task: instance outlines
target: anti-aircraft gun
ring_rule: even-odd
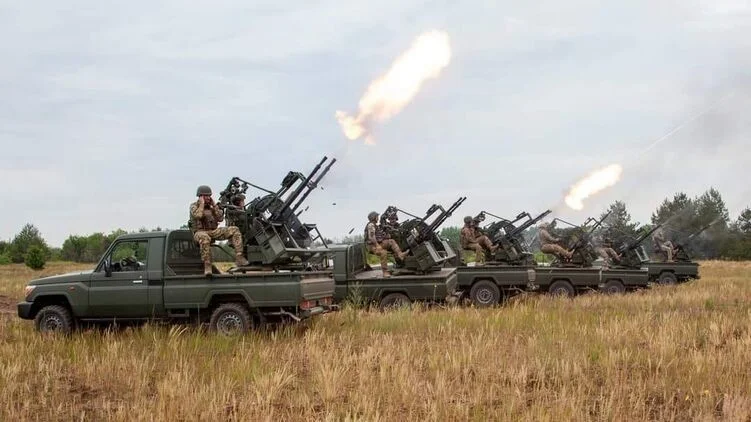
[[[455,257],[456,253],[446,240],[439,237],[436,233],[438,229],[467,198],[461,197],[449,207],[445,208],[437,204],[431,206],[422,218],[390,205],[381,216],[381,229],[389,236],[397,242],[402,250],[409,250],[409,254],[405,258],[403,263],[397,262],[397,269],[402,268],[408,272],[424,273],[440,267],[444,262]],[[413,218],[398,223],[398,212],[408,215]]]
[[[487,215],[498,219],[479,230],[491,240],[492,244],[499,247],[488,262],[489,264],[518,265],[535,265],[534,255],[530,252],[526,241],[523,236],[524,231],[533,226],[552,212],[551,210],[547,210],[533,218],[528,212],[523,212],[517,215],[514,220],[509,220],[492,214],[486,211],[481,211],[474,219],[476,225],[484,221]]]
[[[718,218],[703,226],[698,229],[684,238],[673,242],[674,251],[673,254],[673,260],[676,262],[692,262],[692,260],[689,251],[689,246],[695,238],[715,224],[721,220]],[[656,250],[654,252],[663,256],[663,260],[667,259],[664,251]]]
[[[566,247],[572,254],[571,259],[563,261],[557,259],[552,262],[551,266],[588,268],[592,266],[593,262],[599,257],[592,242],[592,239],[595,232],[610,214],[610,211],[599,220],[593,217],[588,218],[582,225],[578,226],[556,217],[553,221],[559,221],[572,227],[568,232],[565,238]]]
[[[328,159],[325,155],[307,176],[299,172],[289,171],[282,181],[281,186],[277,191],[272,191],[236,177],[232,178],[225,189],[220,194],[218,204],[242,231],[245,253],[250,265],[262,268],[289,269],[301,269],[309,267],[311,263],[325,254],[327,246],[325,241],[315,224],[302,223],[299,218],[300,214],[308,209],[299,210],[310,193],[317,188],[319,183],[337,160],[333,159],[321,170]],[[265,195],[256,197],[244,206],[237,206],[237,200],[241,195],[245,196],[249,186],[262,191]],[[322,249],[312,248],[313,243],[319,239],[323,245]]]
[[[626,239],[625,243],[622,244],[617,247],[617,251],[621,258],[618,263],[617,267],[638,269],[647,264],[650,260],[649,255],[644,247],[643,242],[651,237],[663,225],[661,224],[655,226],[639,235],[630,239]]]

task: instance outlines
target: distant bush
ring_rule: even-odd
[[[46,251],[39,246],[33,244],[28,250],[25,256],[24,263],[30,268],[35,270],[39,270],[43,269],[46,262]]]
[[[12,263],[12,262],[10,258],[7,254],[3,253],[5,254],[0,254],[0,265],[7,265]]]

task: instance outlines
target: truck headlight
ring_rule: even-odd
[[[36,287],[37,286],[31,285],[27,285],[29,286],[25,286],[24,293],[24,298],[27,298],[33,291]]]

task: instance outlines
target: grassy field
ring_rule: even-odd
[[[0,317],[0,420],[277,420],[640,420],[750,420],[751,404],[751,263],[705,262],[700,281],[615,297],[590,294],[570,300],[530,295],[498,309],[479,310],[470,308],[400,310],[385,314],[348,309],[318,319],[305,330],[290,328],[250,335],[239,339],[223,339],[185,326],[132,328],[121,332],[85,331],[68,338],[42,337],[34,332],[31,324],[8,314],[33,272],[17,265],[0,267],[0,303],[5,314]],[[86,267],[52,263],[46,273],[57,273]]]

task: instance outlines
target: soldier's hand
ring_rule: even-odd
[[[200,196],[199,199],[199,205],[205,205],[205,201],[203,196]]]

